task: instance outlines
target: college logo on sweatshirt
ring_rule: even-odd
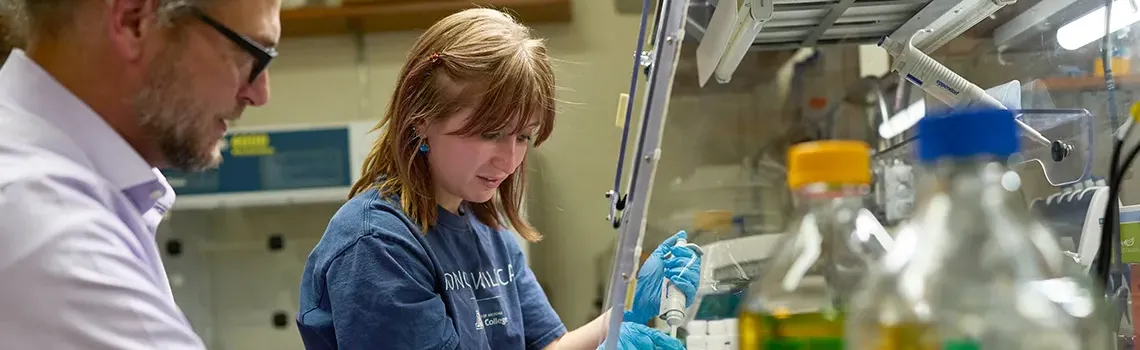
[[[483,330],[487,327],[496,326],[506,326],[508,323],[508,318],[505,313],[501,311],[489,313],[485,315],[479,309],[475,309],[475,330]]]
[[[475,329],[478,330],[483,330],[484,328],[482,318],[480,311],[477,308],[475,311],[476,316],[475,325]]]

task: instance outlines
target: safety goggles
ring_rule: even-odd
[[[255,60],[248,81],[251,83],[257,79],[277,55],[276,49],[272,48],[267,48],[247,37],[236,32],[208,15],[200,9],[194,7],[192,10],[195,16],[206,24],[210,26],[239,47],[251,55]]]

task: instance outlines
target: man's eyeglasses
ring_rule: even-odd
[[[269,64],[277,55],[277,51],[273,48],[267,48],[249,38],[234,31],[197,8],[192,8],[193,14],[202,21],[216,30],[235,44],[248,53],[253,56],[255,60],[249,78],[251,84],[266,69]]]

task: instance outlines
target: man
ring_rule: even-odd
[[[174,197],[156,168],[176,168],[191,171],[213,168],[220,162],[219,142],[229,122],[237,119],[245,107],[263,105],[269,99],[267,65],[276,54],[273,48],[280,35],[279,0],[0,0],[10,12],[1,16],[16,20],[16,32],[24,34],[26,51],[14,50],[0,69],[0,345],[6,349],[201,349],[205,348],[175,304],[155,241],[155,227]]]

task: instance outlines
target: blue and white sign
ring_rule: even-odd
[[[295,189],[351,186],[349,133],[347,128],[251,133],[236,133],[225,136],[222,153],[224,163],[218,168],[209,172],[187,174],[176,170],[165,170],[165,174],[178,194],[183,195]]]
[[[369,133],[371,123],[353,123],[337,126],[314,128],[283,128],[235,131],[225,136],[222,149],[223,163],[216,169],[200,173],[188,173],[176,170],[162,170],[179,197],[175,208],[198,207],[213,207],[226,205],[267,204],[300,200],[308,201],[338,198],[343,199],[348,189],[359,175],[361,163],[375,136]]]

